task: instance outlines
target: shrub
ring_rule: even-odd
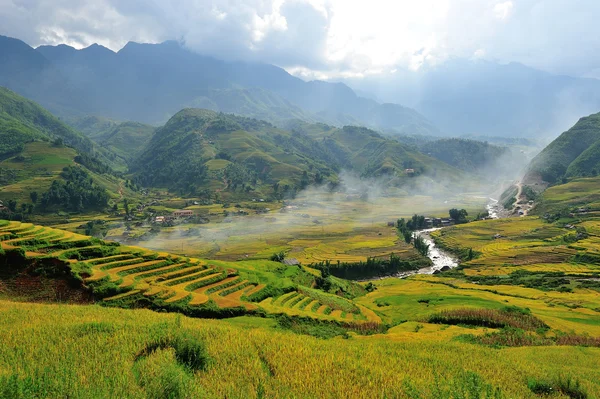
[[[206,370],[210,362],[210,358],[203,342],[194,336],[192,332],[181,330],[171,335],[162,337],[146,345],[143,351],[138,354],[138,359],[148,356],[160,349],[166,349],[170,348],[174,349],[177,362],[191,371],[195,371]]]
[[[549,383],[544,381],[540,381],[535,379],[528,379],[527,385],[530,390],[534,393],[538,395],[550,395],[554,393],[554,391],[553,386]]]
[[[584,388],[580,384],[579,380],[575,380],[569,376],[562,376],[562,375],[553,380],[552,382],[533,379],[529,379],[527,383],[528,388],[534,393],[541,396],[547,396],[556,393],[560,393],[572,399],[587,399],[588,395]]]
[[[528,310],[513,307],[509,307],[500,310],[488,309],[470,309],[468,308],[442,311],[441,313],[430,316],[429,322],[440,324],[449,324],[456,325],[460,324],[494,328],[510,327],[523,330],[534,331],[540,328],[547,329],[548,327],[545,323],[528,313]]]

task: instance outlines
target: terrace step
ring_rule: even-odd
[[[135,255],[128,253],[126,254],[119,254],[106,257],[102,258],[98,258],[90,260],[84,261],[91,266],[97,266],[108,263],[121,260],[125,260],[130,259],[135,257]]]
[[[237,284],[242,279],[238,276],[232,276],[234,277],[229,277],[200,288],[194,291],[195,292],[199,293],[214,294],[218,291],[225,289]]]
[[[178,284],[169,286],[171,288],[177,289],[186,290],[189,286],[197,284],[201,284],[204,282],[209,281],[222,275],[223,273],[214,269],[207,269],[205,272],[207,271],[211,274],[205,274],[199,275],[199,277],[193,280],[184,281]],[[189,289],[188,292],[192,292]]]
[[[125,297],[130,296],[137,294],[141,292],[140,290],[133,290],[127,292],[110,297],[104,299],[104,301],[109,301],[121,299]]]
[[[127,274],[127,275],[123,277],[123,280],[119,287],[127,287],[133,285],[139,280],[140,280],[139,276],[143,276],[144,274],[151,273],[158,270],[166,268],[177,267],[182,266],[180,265],[185,265],[185,263],[181,263],[181,264],[170,265],[157,268],[136,273]]]
[[[13,221],[9,221],[8,223],[1,226],[0,227],[0,231],[10,231],[13,229],[18,228],[21,224],[21,222]]]
[[[189,292],[185,291],[176,291],[174,295],[165,300],[166,303],[171,303],[179,301],[184,300],[192,296],[193,295]]]
[[[102,247],[99,245],[92,245],[90,246],[77,247],[73,247],[66,249],[61,249],[47,252],[47,256],[48,255],[55,257],[59,257],[65,254],[70,252],[74,252],[82,250],[97,249]]]
[[[238,283],[229,287],[222,289],[213,293],[216,295],[225,297],[231,294],[240,291],[241,291],[249,285],[252,284],[247,280],[243,280]]]
[[[169,273],[177,272],[193,267],[193,266],[186,262],[184,263],[178,263],[169,265],[148,271],[144,271],[132,274],[136,279],[143,281],[151,280],[153,281],[157,278],[164,276]]]
[[[227,298],[229,298],[233,300],[241,301],[241,297],[243,296],[247,296],[248,292],[255,289],[257,285],[253,284],[249,284],[249,285],[242,289],[236,291],[225,296]]]
[[[310,297],[305,297],[305,298],[298,302],[294,307],[300,310],[306,310],[306,309],[310,310],[311,309],[307,306],[315,301],[317,301]]]
[[[253,288],[248,290],[245,294],[246,296],[250,296],[260,291],[266,287],[266,285],[264,284],[258,284]]]
[[[165,280],[155,281],[170,287],[176,286],[180,286],[184,287],[194,283],[198,281],[205,280],[206,278],[213,277],[221,273],[216,270],[212,268],[202,269],[199,271],[193,273],[189,273],[180,277]]]
[[[202,266],[194,265],[187,268],[167,273],[162,274],[156,277],[154,280],[156,283],[160,283],[166,285],[171,285],[172,282],[184,278],[193,276],[200,275],[208,270],[215,270],[212,268],[206,268]]]
[[[283,306],[286,304],[285,303],[299,295],[300,295],[300,293],[296,291],[295,291],[282,295],[276,299],[274,298],[272,302],[275,305],[279,306]]]

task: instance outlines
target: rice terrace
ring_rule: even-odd
[[[600,68],[597,63],[600,7],[594,1],[534,0],[361,1],[324,0],[155,1],[151,2],[0,0],[0,399],[307,399],[600,399]]]

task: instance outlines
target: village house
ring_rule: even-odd
[[[178,210],[173,212],[173,216],[178,218],[189,217],[193,216],[193,211],[191,210]]]
[[[159,216],[155,217],[155,223],[164,223],[165,221],[165,216]]]
[[[415,172],[415,170],[411,168],[407,168],[406,170],[405,168],[405,173],[408,175],[413,175]]]

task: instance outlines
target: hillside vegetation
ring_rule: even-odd
[[[136,122],[117,122],[104,118],[88,116],[69,121],[70,124],[83,133],[93,141],[103,148],[108,149],[113,156],[122,159],[121,164],[127,164],[134,160],[149,142],[155,132],[156,128],[152,126]]]
[[[145,186],[159,186],[168,187],[186,193],[197,193],[203,190],[238,192],[256,195],[290,196],[312,184],[318,185],[338,181],[337,173],[343,169],[353,171],[365,177],[386,176],[397,186],[409,183],[411,178],[421,175],[433,177],[438,173],[448,177],[449,181],[459,182],[462,173],[441,162],[428,157],[396,141],[388,139],[369,129],[349,126],[340,129],[321,124],[313,125],[298,122],[288,131],[277,128],[267,122],[199,109],[185,109],[176,114],[166,125],[158,130],[132,166],[132,172],[139,176],[139,182]]]
[[[92,152],[94,148],[93,143],[84,136],[65,125],[48,112],[33,102],[26,99],[3,87],[0,87],[0,157],[17,153],[23,150],[24,144],[36,139],[49,141],[59,139],[65,143],[83,152]]]
[[[563,133],[534,158],[529,166],[525,181],[532,180],[539,178],[549,184],[561,183],[565,178],[596,176],[600,171],[600,113],[581,118],[571,129]]]
[[[509,154],[509,149],[505,147],[501,147],[484,142],[475,140],[451,138],[452,139],[441,139],[428,142],[420,146],[420,150],[424,153],[459,169],[472,172],[483,171],[483,169],[492,168],[499,161],[501,157]]]

